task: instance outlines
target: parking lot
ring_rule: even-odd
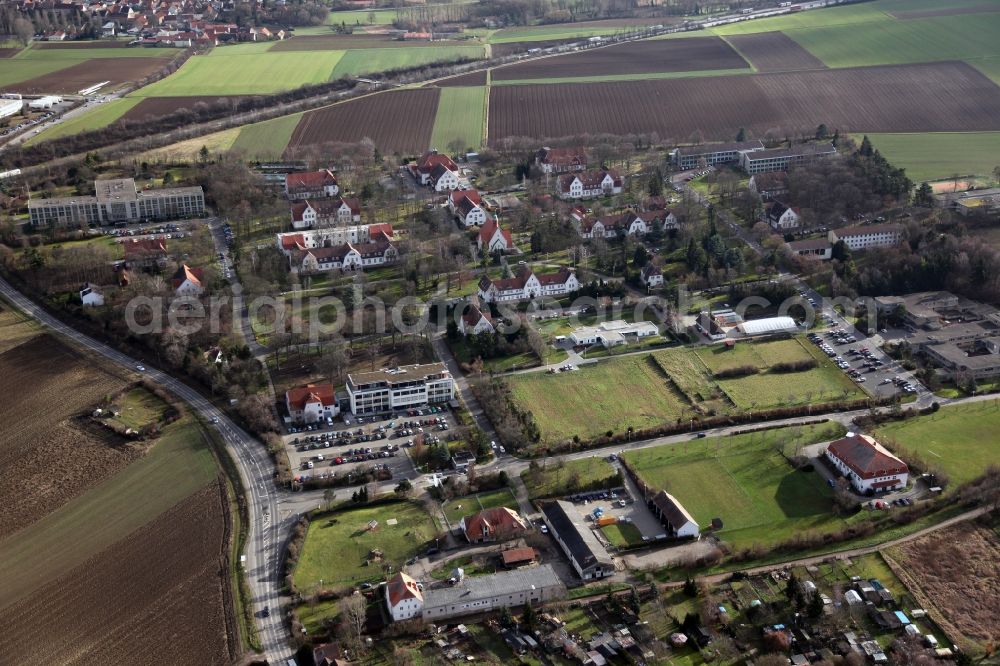
[[[815,344],[850,377],[870,394],[879,397],[889,397],[895,394],[914,395],[919,392],[919,387],[901,376],[905,371],[895,362],[867,340],[858,340],[856,336],[842,328],[833,328],[820,333],[811,333],[807,336]]]
[[[325,423],[306,426],[291,426],[284,438],[290,463],[296,475],[304,480],[344,474],[359,467],[370,468],[383,465],[392,473],[393,479],[412,478],[416,475],[414,468],[404,450],[413,445],[417,437],[422,437],[425,444],[434,444],[445,441],[454,424],[454,419],[444,407],[426,407],[400,416],[390,417],[361,417],[356,419],[349,414],[343,422],[339,420],[330,425]]]

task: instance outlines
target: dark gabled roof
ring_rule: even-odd
[[[774,202],[768,211],[768,219],[777,220],[789,210],[793,210],[792,207],[780,202]]]
[[[564,506],[567,503],[560,501],[553,501],[541,504],[541,510],[551,527],[568,549],[572,557],[583,570],[600,565],[613,568],[612,560],[586,526],[575,523]],[[584,537],[583,531],[588,531],[590,539]]]
[[[660,513],[669,523],[674,530],[680,529],[689,522],[697,524],[693,518],[676,499],[664,491],[660,491],[652,500],[654,506],[658,509]]]

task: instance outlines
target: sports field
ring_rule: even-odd
[[[715,517],[723,520],[722,539],[737,547],[778,542],[801,530],[828,529],[843,523],[832,514],[832,491],[817,472],[796,471],[778,451],[780,447],[791,454],[796,446],[830,440],[843,435],[843,427],[836,423],[764,431],[731,437],[704,439],[628,452],[622,455],[650,486],[669,492],[680,501],[704,529]]]
[[[907,451],[914,451],[927,462],[940,467],[950,475],[953,486],[975,478],[982,474],[988,465],[1000,465],[1000,457],[997,453],[997,434],[1000,430],[1000,400],[991,400],[962,405],[944,406],[936,413],[885,425],[877,429],[876,436],[885,440],[893,450],[905,460]]]
[[[426,548],[429,542],[433,543],[437,530],[431,517],[418,503],[398,502],[375,506],[352,509],[327,515],[311,522],[301,552],[299,561],[292,575],[296,587],[303,592],[316,588],[322,579],[324,586],[352,585],[365,581],[385,580],[382,564],[392,563],[394,571],[398,571],[407,559]],[[368,530],[368,524],[373,520],[378,522],[376,530]],[[372,558],[372,551],[378,549],[383,556],[379,559]]]
[[[486,96],[486,86],[478,87],[445,87],[441,88],[431,141],[431,146],[443,151],[449,150],[449,146],[456,141],[461,142],[463,150],[467,148],[475,150],[482,145],[484,138],[484,131]]]
[[[948,179],[955,175],[970,175],[992,178],[993,169],[1000,164],[1000,132],[973,132],[969,133],[889,134],[872,134],[868,135],[874,146],[896,166],[904,168],[911,179],[918,182]]]
[[[249,157],[255,157],[272,159],[280,158],[302,116],[302,112],[242,127],[230,149],[236,151],[242,151]]]

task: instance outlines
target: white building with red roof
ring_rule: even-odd
[[[386,604],[392,620],[398,622],[421,616],[424,603],[423,593],[417,582],[405,573],[399,572],[386,584]]]
[[[474,514],[462,518],[459,525],[465,537],[471,543],[479,543],[504,540],[521,535],[527,530],[527,524],[518,513],[506,507],[496,507],[483,510]]]
[[[393,263],[399,258],[399,252],[388,235],[382,232],[363,243],[344,243],[339,245],[316,247],[300,251],[291,250],[289,253],[291,271],[308,273],[335,270],[358,270]]]
[[[338,225],[347,225],[360,222],[361,218],[361,212],[360,201],[356,199],[346,199],[342,197],[323,199],[306,199],[293,203],[290,208],[292,225],[294,229],[306,229]]]
[[[476,303],[470,303],[465,310],[458,322],[458,329],[461,334],[466,336],[487,333],[493,333],[495,330],[491,317],[488,311],[484,313]]]
[[[297,423],[313,423],[337,416],[339,412],[339,407],[334,388],[332,384],[306,384],[308,385],[293,388],[285,392],[286,406],[290,419]]]
[[[446,170],[457,173],[458,167],[452,159],[446,155],[440,154],[436,150],[432,150],[425,153],[414,163],[409,164],[408,168],[412,176],[422,185],[427,185],[431,184],[432,173],[436,167],[443,166]],[[451,189],[457,189],[457,184]]]
[[[544,147],[535,154],[535,163],[539,166],[543,173],[554,174],[582,171],[586,169],[588,161],[586,151],[581,147],[567,148],[554,148]]]
[[[583,199],[614,195],[622,193],[623,181],[622,176],[611,170],[601,170],[562,175],[558,179],[557,194],[564,199]]]
[[[469,189],[467,190],[453,190],[449,196],[448,205],[454,216],[466,227],[483,225],[489,217],[482,205],[481,198],[477,190]]]
[[[481,254],[492,254],[496,252],[506,253],[515,250],[510,231],[502,228],[498,222],[491,218],[481,227],[480,232],[477,238],[477,246]]]
[[[339,187],[336,176],[328,169],[317,171],[285,174],[285,194],[288,199],[299,200],[314,198],[335,197],[339,192]]]
[[[907,484],[909,470],[907,464],[868,435],[848,433],[846,437],[830,443],[825,454],[827,458],[848,480],[856,491],[863,493],[885,492],[903,488]]]
[[[276,234],[276,243],[279,250],[289,258],[295,252],[324,247],[331,247],[337,245],[367,243],[374,239],[381,239],[385,236],[391,238],[395,235],[391,224],[385,223],[371,225],[354,225],[342,227],[329,227],[298,232],[284,232]]]
[[[555,297],[566,295],[579,289],[580,285],[574,270],[564,267],[555,273],[547,274],[535,274],[529,266],[523,264],[518,267],[513,277],[492,280],[484,274],[478,285],[478,296],[484,303],[528,300],[542,296]]]
[[[199,268],[192,269],[186,264],[182,264],[175,273],[172,278],[171,285],[176,294],[182,296],[197,296],[203,293],[204,289],[203,282],[203,270]]]

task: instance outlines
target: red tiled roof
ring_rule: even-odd
[[[192,269],[187,264],[182,264],[175,273],[172,279],[172,285],[175,290],[186,280],[200,287],[202,286],[201,281],[203,277],[203,269],[199,268]]]
[[[305,242],[303,234],[290,234],[281,237],[281,244],[283,249],[288,250],[305,249]]]
[[[330,406],[337,403],[334,388],[332,384],[322,384],[318,385],[308,384],[308,385],[291,389],[286,392],[286,401],[290,408],[300,412],[308,402],[319,402],[324,406]]]
[[[290,191],[305,189],[321,188],[327,185],[337,185],[337,180],[330,170],[326,169],[321,171],[297,173],[290,173],[286,175],[285,184],[287,189]]]
[[[394,231],[392,225],[388,223],[379,223],[379,224],[368,225],[369,237],[372,238],[378,236],[381,234],[390,239],[394,236]]]
[[[460,204],[463,199],[469,199],[473,204],[478,205],[481,203],[481,198],[477,190],[473,189],[469,189],[465,190],[453,190],[450,195],[452,205],[456,206]]]
[[[453,171],[457,171],[458,167],[451,158],[446,155],[440,154],[435,151],[429,151],[423,155],[417,163],[416,168],[419,172],[429,174],[437,165],[442,165],[447,169]]]
[[[523,519],[514,511],[506,507],[497,507],[486,509],[463,519],[464,532],[470,541],[477,541],[497,535],[503,535],[508,536],[524,530],[528,527]]]
[[[512,247],[512,237],[510,231],[505,229],[500,228],[499,224],[492,219],[487,219],[486,223],[480,228],[480,239],[483,245],[488,245],[491,241],[497,230],[499,228],[508,248]]]
[[[883,476],[908,473],[908,465],[879,444],[871,436],[855,434],[832,442],[828,447],[828,452],[840,460],[848,467],[862,478],[867,479]]]
[[[506,566],[532,561],[536,558],[538,553],[534,548],[528,547],[515,548],[502,551],[502,557],[503,561]]]
[[[492,323],[491,318],[488,314],[481,311],[476,305],[470,304],[463,315],[462,318],[466,326],[471,327],[475,327],[483,318]]]
[[[586,190],[591,190],[599,188],[602,182],[607,175],[611,176],[615,187],[620,187],[622,183],[619,175],[614,170],[602,170],[598,171],[590,171],[564,175],[559,177],[559,184],[561,191],[568,192],[574,180],[579,179]]]
[[[388,581],[386,591],[390,606],[394,607],[404,600],[412,598],[423,601],[423,596],[414,579],[402,572],[401,572]]]
[[[161,255],[166,253],[166,245],[164,241],[159,239],[130,239],[125,241],[124,246],[124,253],[126,258],[147,256],[151,254],[159,254]]]
[[[574,272],[570,269],[563,267],[558,272],[549,274],[537,275],[536,276],[542,286],[557,284],[564,284]]]
[[[587,155],[583,148],[544,148],[539,151],[538,155],[540,163],[568,166],[576,166],[580,165],[585,166],[587,162]]]

